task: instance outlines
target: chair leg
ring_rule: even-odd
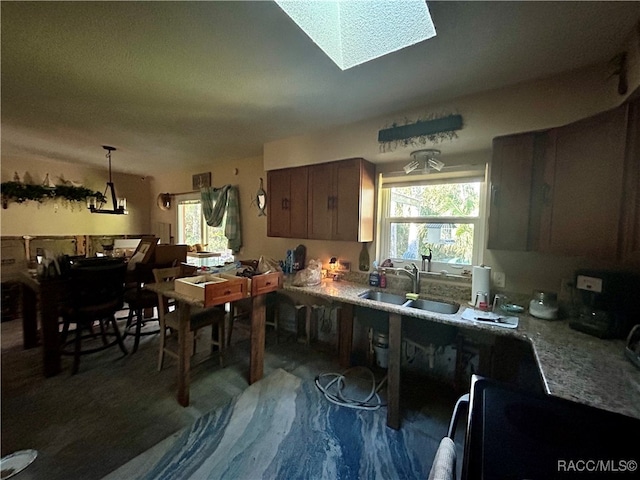
[[[82,330],[81,323],[77,321],[76,326],[76,330],[74,356],[73,364],[71,374],[74,375],[78,372],[79,368],[80,359],[81,351],[81,344]]]
[[[97,322],[99,323],[100,331],[102,339],[104,345],[108,345],[109,342],[108,341],[105,328],[104,327],[103,319],[101,319]]]
[[[139,344],[141,333],[142,319],[143,321],[142,314],[142,310],[141,308],[136,310],[136,326],[134,343],[133,354],[137,351]]]
[[[68,335],[69,330],[70,322],[65,319],[63,319],[63,326],[62,331],[60,335],[60,345],[63,346],[66,342]]]
[[[275,342],[277,346],[279,343],[279,306],[277,303],[275,306],[274,304],[273,315],[273,324],[276,338]]]
[[[126,356],[128,352],[124,344],[123,339],[119,331],[115,317],[115,315],[110,315],[112,316],[108,319],[110,320],[112,324],[114,329],[114,333],[116,337],[117,342],[120,348]]]
[[[232,334],[234,325],[234,321],[236,317],[237,313],[237,309],[234,303],[231,303],[230,308],[228,315],[228,321],[226,318],[224,322],[227,322],[226,329],[226,345],[229,346],[231,345]]]
[[[160,343],[159,348],[158,365],[157,367],[158,371],[161,371],[163,367],[164,354],[166,337],[166,329],[165,325],[161,322],[160,331]]]
[[[134,314],[133,308],[130,307],[129,309],[129,313],[128,314],[125,328],[127,329],[131,326],[133,318],[133,314]]]
[[[224,321],[220,321],[222,322],[218,322],[218,337],[219,359],[220,367],[224,368],[224,358],[226,354],[225,327]]]

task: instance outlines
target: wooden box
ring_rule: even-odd
[[[224,278],[214,275],[198,275],[200,276],[189,277],[176,279],[174,288],[176,292],[195,298],[204,302],[204,306],[208,307],[236,301],[246,297],[248,291],[246,279],[238,277],[235,278],[231,277]]]

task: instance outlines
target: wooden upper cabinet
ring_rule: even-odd
[[[624,263],[640,267],[640,98],[629,104],[627,136],[625,158],[625,168],[622,207],[622,221],[620,235],[620,241],[621,259]]]
[[[302,238],[307,238],[307,193],[308,167],[297,167],[285,169],[268,171],[267,176],[267,235],[271,237]]]
[[[334,165],[329,163],[310,166],[309,176],[307,228],[309,238],[314,239],[328,240],[332,238],[333,210],[334,200]]]
[[[628,104],[619,108],[548,132],[548,147],[544,153],[542,182],[536,189],[542,189],[544,201],[540,215],[540,232],[538,250],[545,252],[612,259],[618,257],[623,195]]]
[[[352,159],[309,166],[309,181],[308,220],[307,226],[308,238],[312,239],[369,242],[373,240],[374,199],[375,195],[375,166],[363,159]]]
[[[493,249],[516,250],[527,250],[529,246],[529,226],[535,138],[536,134],[532,133],[526,133],[494,138],[493,143],[493,153],[491,171],[488,248]]]

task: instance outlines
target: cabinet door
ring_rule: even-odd
[[[290,169],[290,201],[288,205],[290,218],[290,238],[299,238],[303,239],[307,238],[307,221],[308,199],[308,167],[300,167],[298,168]]]
[[[309,167],[308,209],[307,222],[308,230],[307,228],[308,238],[317,239],[328,240],[332,238],[333,217],[333,211],[332,206],[335,201],[334,163],[327,163],[325,164],[320,164]]]
[[[267,172],[267,196],[268,208],[267,212],[268,226],[267,235],[272,237],[307,238],[307,190],[308,170],[306,166],[288,169],[276,170]]]
[[[621,217],[624,159],[627,118],[627,104],[620,108],[549,132],[551,141],[545,155],[545,187],[550,193],[542,213],[540,241],[540,250],[555,253],[604,258],[615,258],[618,252],[619,230]]]
[[[336,187],[334,197],[331,203],[332,214],[333,218],[333,230],[332,232],[334,240],[346,240],[357,241],[359,232],[360,202],[360,180],[361,168],[359,160],[346,160],[348,161],[337,162],[334,167],[334,173],[336,181]]]
[[[290,169],[267,171],[267,207],[267,220],[268,228],[267,235],[273,237],[288,237],[290,232],[291,221],[288,209],[286,208],[290,195]]]
[[[534,132],[495,138],[493,142],[493,155],[491,167],[491,201],[490,205],[488,249],[518,250],[527,250],[529,246],[529,228],[531,192],[534,152]]]
[[[622,213],[623,217],[621,229],[621,258],[624,263],[640,267],[640,99],[630,103],[629,108],[626,149],[625,156],[625,180],[622,205],[623,209]]]

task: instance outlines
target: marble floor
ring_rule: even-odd
[[[249,347],[244,326],[237,325],[232,336],[235,340],[225,368],[220,368],[216,358],[205,360],[192,370],[191,405],[186,408],[180,407],[175,400],[176,366],[172,359],[167,360],[161,373],[156,370],[158,336],[151,335],[143,338],[137,353],[124,356],[116,348],[83,357],[78,375],[70,376],[71,359],[63,356],[63,373],[47,380],[41,374],[40,349],[23,351],[20,319],[1,323],[2,359],[1,456],[23,449],[34,449],[39,452],[36,461],[16,477],[20,480],[37,479],[100,479],[153,448],[164,444],[178,433],[191,428],[197,420],[212,411],[219,411],[247,390],[248,354]],[[271,332],[267,337],[265,376],[280,370],[293,373],[306,372],[302,377],[341,370],[337,363],[335,352],[323,345],[306,346],[285,335],[277,345]],[[427,413],[432,422],[430,428],[435,439],[444,435],[456,396],[450,388],[427,380],[406,378],[403,384],[403,404],[405,415],[411,416],[413,412]],[[129,336],[124,342],[130,347],[134,340]]]

